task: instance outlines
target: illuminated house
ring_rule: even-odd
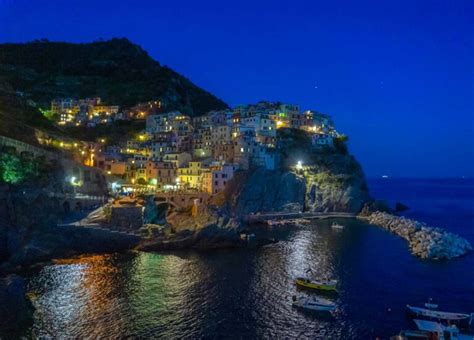
[[[194,129],[192,141],[193,156],[198,158],[203,157],[208,157],[212,155],[213,148],[212,144],[212,140],[211,129],[209,126],[203,126]]]
[[[279,164],[279,158],[275,148],[271,148],[257,142],[251,138],[247,138],[243,136],[234,141],[234,162],[239,165],[239,167],[245,170],[256,167],[263,167],[269,170],[273,170],[277,168]]]
[[[230,143],[222,144],[215,145],[213,148],[213,152],[212,157],[213,155],[214,160],[220,161],[224,161],[230,163],[234,163],[234,144],[235,143],[231,142]]]
[[[191,188],[201,190],[202,186],[202,173],[208,164],[210,164],[210,160],[205,161],[190,161],[187,167],[180,167],[178,170],[179,181],[181,186],[185,188]]]
[[[217,125],[211,127],[211,141],[213,146],[220,144],[223,144],[231,142],[232,132],[232,127],[227,125]]]
[[[181,168],[185,166],[190,162],[192,158],[190,154],[185,152],[177,152],[173,153],[169,153],[164,155],[162,160],[165,162],[169,162],[173,163],[176,168]]]
[[[232,179],[236,169],[235,165],[228,164],[217,165],[211,166],[202,172],[202,190],[210,194],[215,194],[224,189],[228,182],[228,181]]]

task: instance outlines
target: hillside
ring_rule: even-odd
[[[160,99],[167,111],[177,109],[192,116],[199,115],[211,110],[227,108],[225,103],[208,92],[200,88],[178,73],[154,60],[140,47],[125,39],[111,39],[113,40],[78,44],[59,42],[37,41],[24,44],[0,44],[0,83],[7,83],[16,91],[22,92],[26,99],[31,99],[42,108],[49,108],[52,98],[67,97],[83,98],[93,96],[100,96],[105,103],[118,105],[127,108],[141,102]]]

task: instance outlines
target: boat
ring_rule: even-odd
[[[408,340],[406,339],[413,340],[419,340],[430,339],[430,333],[424,331],[414,330],[402,330],[398,335],[392,336],[391,335],[390,340]]]
[[[298,224],[307,224],[311,223],[311,220],[303,218],[299,218],[292,220],[293,223]]]
[[[344,229],[344,226],[339,224],[335,222],[330,226],[334,229],[340,230]]]
[[[300,277],[295,280],[295,284],[298,286],[311,289],[329,291],[336,291],[337,280],[311,280],[307,278]]]
[[[266,222],[268,226],[274,227],[287,225],[287,221],[283,220],[267,220]]]
[[[454,325],[445,326],[437,322],[425,320],[415,319],[414,321],[418,329],[419,330],[405,330],[401,331],[398,335],[390,337],[390,340],[404,340],[426,339],[433,340],[431,339],[444,340],[473,340],[474,338],[473,336],[460,333],[458,328]]]
[[[330,312],[335,310],[337,306],[331,301],[318,297],[306,298],[304,297],[296,298],[296,296],[293,296],[293,301],[292,306],[308,310]]]
[[[471,314],[461,313],[444,312],[436,310],[432,308],[428,308],[416,307],[407,305],[408,310],[413,314],[418,317],[426,318],[430,319],[439,320],[450,322],[462,321],[466,321],[470,324],[472,324],[474,320],[474,313]]]
[[[441,340],[473,340],[474,338],[473,336],[460,333],[458,328],[454,325],[445,326],[437,322],[431,321],[426,320],[414,319],[415,324],[420,331],[426,332],[433,338]]]

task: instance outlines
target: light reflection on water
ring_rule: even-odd
[[[354,220],[341,220],[347,227],[342,231],[331,230],[331,221],[319,221],[306,227],[276,233],[284,241],[256,249],[240,249],[200,252],[187,251],[170,254],[138,253],[122,255],[91,256],[47,266],[30,279],[30,288],[37,294],[35,322],[31,336],[82,337],[126,337],[199,338],[207,337],[270,338],[300,337],[317,338],[363,338],[386,337],[410,326],[404,316],[404,307],[407,302],[420,302],[447,284],[435,279],[440,275],[438,265],[428,265],[410,256],[404,241],[377,228],[364,225]],[[339,307],[333,318],[304,313],[291,307],[291,295],[309,294],[293,285],[293,278],[305,274],[309,267],[315,276],[331,277],[340,280],[339,295],[325,296],[337,302]],[[466,281],[450,285],[451,293],[464,296],[465,304],[457,304],[461,309],[470,303],[470,291],[466,289]],[[450,275],[459,275],[463,268],[461,260],[442,269]],[[410,289],[403,289],[407,272],[411,274]],[[393,308],[393,313],[387,313],[387,307]]]

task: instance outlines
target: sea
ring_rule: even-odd
[[[303,227],[283,229],[273,233],[280,241],[263,247],[235,249],[157,253],[134,253],[87,256],[59,261],[45,266],[28,276],[28,288],[35,307],[34,322],[31,328],[23,331],[29,337],[125,338],[252,339],[274,338],[279,339],[386,339],[404,329],[415,329],[414,322],[406,315],[406,304],[421,305],[431,299],[445,311],[474,312],[474,254],[448,261],[421,260],[411,255],[406,242],[395,235],[357,220],[337,219],[315,221]],[[368,180],[372,196],[392,203],[401,202],[411,208],[402,215],[450,230],[467,239],[474,245],[474,179],[403,179],[381,178]],[[339,305],[333,315],[307,312],[292,307],[292,297],[318,295],[295,287],[293,279],[306,274],[337,279],[339,283],[338,294],[323,296]],[[330,227],[334,221],[344,225],[346,229],[336,231]]]

